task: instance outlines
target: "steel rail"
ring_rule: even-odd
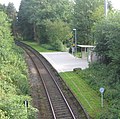
[[[40,55],[38,51],[35,50],[28,45],[21,42],[18,43],[22,45],[19,46],[23,45],[21,46],[27,47],[27,49],[28,49],[32,52],[34,53],[35,52],[34,56],[35,54],[36,56],[42,63],[46,69],[47,71],[50,75],[53,80],[53,81],[58,89],[60,93],[64,100],[64,101],[66,104],[69,110],[69,112],[70,112],[73,119],[77,119],[76,118],[71,108],[64,95],[62,91],[59,86],[59,85],[56,80],[52,74],[49,70],[47,66],[42,62],[45,62],[40,59]],[[46,86],[44,81],[41,75],[42,74],[39,74],[43,81],[41,82],[44,82],[43,84],[45,88],[47,96],[48,97],[50,98],[48,98],[50,105],[53,115],[54,119],[57,119],[54,109],[50,96]],[[83,113],[84,113],[86,118],[89,119],[88,113],[87,115],[84,109],[81,104],[79,105],[82,107]],[[39,69],[38,72],[40,73]],[[43,55],[42,58],[44,58]]]
[[[73,119],[77,119],[76,118],[69,104],[68,103],[68,102],[65,97],[63,93],[55,79],[49,70],[44,64],[42,61],[41,61],[49,73],[57,87],[61,94],[65,102],[68,107],[71,114],[73,118]]]
[[[26,50],[24,47],[20,46],[21,47],[22,47],[29,56],[31,59],[34,65],[35,66],[38,73],[41,78],[43,84],[48,98],[52,112],[54,119],[57,119],[55,113],[52,102],[51,101],[50,96],[48,92],[47,88],[43,79],[39,70],[38,69],[37,65],[34,61],[30,54],[29,54],[27,50],[29,49]],[[32,51],[32,53],[33,53],[33,52]]]
[[[42,62],[39,56],[35,53],[32,51],[35,50],[30,47],[29,48],[25,45],[24,44],[25,48],[26,48],[30,50],[35,56],[36,54],[36,56],[42,63],[44,67],[45,67],[47,71],[50,75],[58,89],[60,93],[64,100],[64,101],[66,104],[70,112],[73,119],[77,119],[76,118],[70,106],[67,101],[67,100],[64,95],[58,84],[55,80],[55,79],[52,75],[48,68],[44,65],[43,60]],[[48,91],[44,81],[41,75],[40,75],[42,80],[47,94],[51,107],[53,113],[54,119],[57,119],[56,116],[52,102]],[[39,73],[40,73],[40,72],[39,71]]]

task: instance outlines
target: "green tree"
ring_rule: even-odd
[[[33,39],[39,43],[45,43],[48,38],[47,37],[45,21],[48,20],[55,22],[54,21],[59,19],[64,21],[65,22],[69,22],[71,21],[71,17],[72,5],[68,0],[32,0],[28,1],[26,0],[22,0],[20,7],[20,10],[18,14],[18,20],[20,28],[22,29],[21,32],[27,39],[29,32],[31,37],[30,39]]]
[[[9,3],[7,7],[6,6],[7,10],[6,10],[8,17],[12,20],[14,20],[16,17],[16,10],[13,3]]]
[[[12,26],[12,32],[15,37],[16,35],[16,21],[17,17],[16,19],[17,15],[17,12],[14,6],[14,4],[9,2],[8,6],[6,6],[6,12],[8,16],[11,21],[12,25],[11,28]]]
[[[74,13],[73,26],[77,29],[78,39],[78,43],[83,44],[92,44],[94,43],[94,39],[92,34],[91,33],[91,32],[93,29],[94,24],[100,19],[97,18],[101,18],[101,14],[103,14],[103,10],[104,8],[103,4],[104,4],[103,0],[98,0],[100,1],[96,0],[75,0]]]
[[[27,40],[26,39],[30,40],[34,39],[33,35],[34,37],[33,30],[33,25],[30,23],[28,21],[30,14],[26,11],[30,11],[29,10],[28,8],[29,4],[28,5],[29,1],[27,2],[28,1],[22,0],[20,6],[18,14],[18,23],[17,21],[18,27],[18,32],[19,36],[23,37],[23,39]]]
[[[6,6],[3,4],[4,5],[0,4],[0,11],[2,11],[6,12]]]
[[[119,63],[118,59],[120,58],[119,54],[118,54],[120,47],[119,48],[120,44],[119,40],[120,32],[119,34],[120,30],[119,32],[120,24],[119,26],[120,22],[120,19],[119,21],[120,15],[119,11],[118,13],[112,14],[108,16],[108,18],[103,20],[96,25],[95,37],[97,42],[96,51],[99,56],[103,57],[103,61],[105,61],[107,63],[113,62],[115,63]]]
[[[27,70],[26,65],[24,59],[23,61],[22,51],[15,46],[13,38],[11,35],[11,28],[10,21],[6,14],[5,13],[0,11],[0,118],[3,119],[27,119],[25,108],[23,102],[25,100],[31,101],[31,99],[28,95],[28,87]],[[34,119],[35,115],[34,117],[35,110],[30,103],[29,110],[30,110],[28,115],[32,117]]]
[[[50,43],[53,49],[56,50],[65,50],[64,47],[64,45],[67,39],[68,39],[72,36],[70,27],[69,26],[69,25],[61,20],[57,20],[53,22],[52,22],[49,20],[47,20],[46,23],[46,31],[48,39],[48,43]]]

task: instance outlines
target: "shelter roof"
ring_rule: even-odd
[[[88,45],[77,45],[78,47],[85,48],[94,48],[96,46]]]

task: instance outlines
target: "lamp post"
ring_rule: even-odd
[[[75,45],[75,54],[77,54],[77,39],[76,34],[76,29],[73,29],[73,30],[75,33],[74,33]]]
[[[108,0],[104,0],[104,5],[105,17],[107,17],[108,7]]]

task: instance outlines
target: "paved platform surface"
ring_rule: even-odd
[[[52,65],[58,72],[62,72],[73,71],[74,68],[79,68],[83,69],[88,68],[88,63],[86,59],[77,58],[67,52],[54,52],[50,53],[41,53]]]

